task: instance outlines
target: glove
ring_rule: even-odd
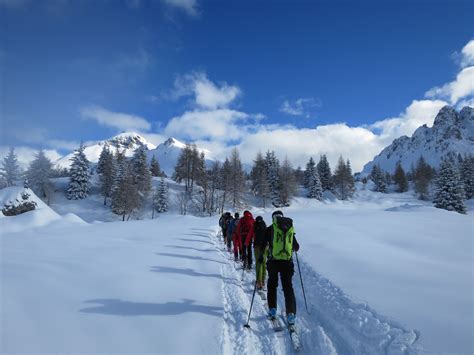
[[[299,251],[299,244],[296,243],[294,247],[293,248],[294,251],[297,252]]]

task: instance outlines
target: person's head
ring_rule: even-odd
[[[253,218],[253,217],[250,211],[246,210],[243,214],[245,218]]]
[[[257,216],[256,218],[256,222],[263,222],[263,217],[261,216]]]
[[[277,210],[272,213],[272,221],[276,221],[278,217],[282,217],[284,216],[282,211],[281,210]]]
[[[239,218],[239,214],[240,213],[236,212],[235,211],[234,218]]]

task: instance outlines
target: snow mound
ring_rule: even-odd
[[[62,216],[57,213],[47,205],[30,189],[26,189],[22,187],[14,186],[12,187],[8,187],[0,190],[0,205],[3,206],[9,203],[14,203],[15,200],[21,201],[23,193],[28,193],[30,195],[28,200],[35,202],[37,206],[36,209],[16,216],[9,216],[7,217],[0,213],[0,226],[1,234],[16,233],[50,224],[54,222],[73,223],[86,223],[76,215],[70,214]]]
[[[398,206],[393,207],[385,209],[385,211],[394,212],[412,211],[412,210],[424,207],[424,205],[418,204],[411,204],[405,203],[405,204]]]

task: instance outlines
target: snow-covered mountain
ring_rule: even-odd
[[[474,109],[470,107],[466,106],[459,112],[452,107],[448,106],[444,106],[439,112],[435,119],[432,128],[425,125],[418,128],[411,137],[403,136],[395,140],[370,162],[365,165],[361,174],[366,174],[370,173],[374,164],[378,164],[383,169],[391,173],[394,172],[397,161],[401,161],[403,167],[406,171],[416,164],[421,155],[432,167],[438,167],[443,157],[470,154],[474,154]]]
[[[93,163],[97,163],[101,152],[105,144],[108,144],[113,152],[117,149],[125,152],[125,155],[129,157],[133,155],[134,151],[139,147],[144,146],[149,150],[155,149],[157,147],[148,141],[137,133],[127,132],[128,133],[123,133],[106,140],[97,142],[86,146],[84,152],[89,161]],[[58,168],[69,168],[71,163],[71,159],[75,153],[73,152],[55,161],[54,166]]]
[[[153,155],[158,161],[162,170],[166,173],[167,176],[172,176],[175,167],[182,150],[185,148],[186,144],[172,137],[170,137],[164,142],[159,145],[155,149],[148,151],[148,157],[150,161]],[[198,152],[204,152],[206,159],[206,165],[210,166],[210,165],[214,160],[210,151],[198,147]]]

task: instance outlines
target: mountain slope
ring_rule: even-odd
[[[179,157],[186,144],[177,140],[177,139],[171,137],[159,145],[155,149],[148,151],[148,157],[150,161],[153,155],[158,161],[162,170],[166,173],[167,176],[172,176],[175,167]],[[211,152],[205,149],[199,148],[198,149],[199,152],[204,152],[206,159],[206,165],[209,166],[214,160],[211,156]]]
[[[411,137],[403,136],[395,140],[370,162],[365,165],[361,174],[366,174],[370,173],[374,164],[379,164],[382,169],[391,173],[394,172],[397,161],[401,161],[403,168],[407,171],[413,166],[422,155],[432,167],[438,167],[443,157],[450,156],[456,157],[459,154],[464,155],[469,154],[474,152],[474,112],[473,108],[466,106],[459,112],[449,106],[445,106],[440,110],[435,119],[432,128],[425,125],[418,128]]]
[[[126,157],[132,156],[135,150],[141,146],[145,146],[149,150],[157,147],[138,134],[131,132],[126,133],[122,133],[107,140],[97,142],[97,143],[86,146],[84,152],[88,160],[93,163],[97,163],[104,145],[108,144],[112,151],[114,152],[118,149],[125,152]],[[53,165],[58,168],[69,168],[71,163],[71,159],[74,155],[74,151],[56,161]]]

